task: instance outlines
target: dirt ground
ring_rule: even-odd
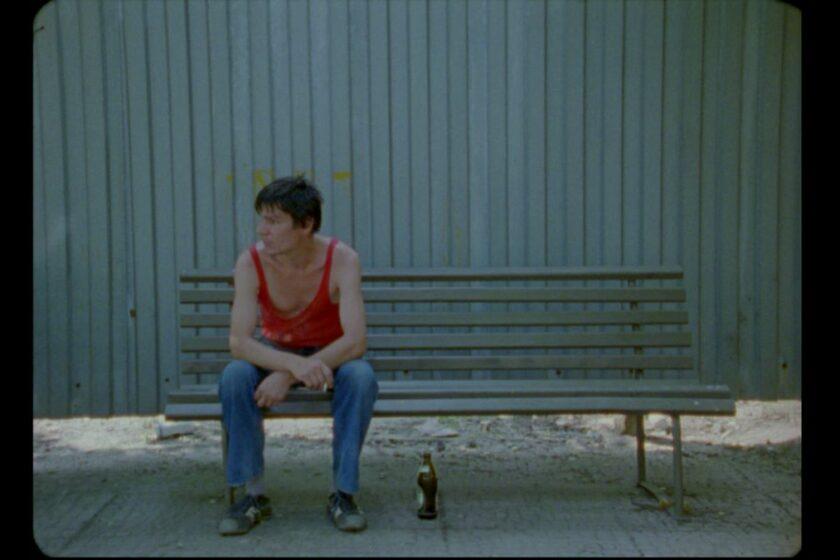
[[[510,531],[492,550],[502,555],[508,550],[529,554],[650,555],[669,554],[667,533],[683,531],[696,548],[680,551],[687,554],[733,550],[744,554],[789,556],[798,550],[801,537],[801,401],[738,401],[736,417],[682,417],[687,503],[692,510],[690,525],[678,525],[635,485],[635,438],[621,433],[622,415],[569,415],[419,418],[374,418],[362,457],[362,489],[358,501],[369,517],[369,533],[381,536],[343,550],[340,555],[415,555],[416,551],[389,548],[390,541],[422,540],[430,531],[412,515],[415,472],[422,452],[430,449],[440,477],[442,518],[447,508],[450,520],[439,548],[426,549],[441,555],[483,554],[484,530],[504,526],[484,507],[492,503],[530,525],[566,526],[571,536],[603,531],[596,547],[570,537],[553,543],[528,538],[528,531]],[[219,422],[168,423],[160,416],[108,418],[40,419],[33,420],[34,536],[43,551],[52,555],[240,555],[246,542],[252,555],[336,555],[310,539],[281,550],[260,526],[243,538],[221,539],[213,530],[224,508]],[[279,517],[302,522],[303,532],[328,535],[322,510],[330,484],[331,419],[299,419],[266,421],[266,483]],[[649,479],[665,486],[671,482],[670,418],[653,414],[646,418]],[[557,492],[580,504],[568,510],[557,509],[543,496]],[[194,510],[189,523],[185,514],[169,511],[178,500]],[[632,535],[648,534],[649,543]],[[730,550],[721,539],[732,538]],[[617,510],[628,512],[619,520]]]

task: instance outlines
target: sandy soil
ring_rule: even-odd
[[[489,483],[503,483],[507,473],[550,472],[561,458],[563,467],[553,484],[593,483],[597,489],[614,482],[632,497],[633,488],[625,483],[635,470],[635,438],[622,434],[623,415],[551,415],[521,416],[416,418],[375,418],[370,428],[362,459],[363,479],[372,496],[365,503],[376,509],[375,496],[389,491],[395,482],[384,479],[398,472],[408,492],[422,451],[431,450],[440,474],[462,472],[469,483],[470,473],[481,473]],[[50,545],[64,554],[87,551],[79,529],[52,510],[51,496],[70,488],[100,485],[113,495],[130,494],[144,480],[164,480],[169,489],[201,484],[205,502],[222,511],[220,431],[219,422],[169,423],[160,416],[106,418],[42,419],[33,420],[33,470],[35,478],[35,529],[55,536]],[[774,532],[777,523],[794,533],[790,538],[796,541],[801,513],[801,401],[760,402],[738,401],[736,417],[682,417],[684,449],[689,483],[688,501],[699,519],[715,520],[724,515],[745,530]],[[273,488],[283,488],[287,476],[315,476],[328,488],[330,476],[331,419],[274,420],[266,422],[266,461],[272,468],[266,483]],[[664,483],[670,483],[671,422],[667,416],[651,414],[646,419],[649,474]],[[766,501],[769,516],[756,521],[756,503],[743,498],[753,494]],[[207,531],[207,552],[218,554],[211,525]],[[736,500],[729,489],[756,485]],[[175,543],[171,549],[154,549],[163,555],[179,553]],[[161,438],[161,430],[182,433]],[[729,526],[711,524],[710,529],[729,530]],[[109,554],[109,549],[97,549],[97,554]]]
[[[633,443],[633,438],[622,434],[623,415],[579,415],[513,416],[501,415],[494,417],[379,418],[373,420],[365,446],[388,448],[398,446],[406,452],[430,449],[440,452],[454,449],[493,453],[514,452],[523,447],[536,451],[553,451],[561,441],[572,449],[604,448],[610,445]],[[35,419],[33,423],[33,468],[36,474],[44,470],[59,469],[67,462],[78,465],[79,455],[52,452],[57,446],[64,450],[81,452],[82,463],[86,452],[107,449],[124,451],[123,458],[130,461],[133,452],[164,455],[177,441],[208,442],[221,435],[217,422],[166,422],[162,416],[128,417],[111,418]],[[757,458],[766,446],[797,448],[801,438],[801,401],[738,401],[736,417],[682,417],[683,441],[754,451]],[[266,422],[266,441],[282,439],[295,446],[331,440],[331,419],[290,419]],[[671,421],[666,415],[650,414],[645,421],[649,449],[670,448]],[[166,437],[159,437],[159,425],[186,432]],[[211,445],[212,460],[216,460],[219,449]],[[204,446],[183,446],[184,450],[193,449],[205,451]]]

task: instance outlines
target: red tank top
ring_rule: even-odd
[[[339,314],[339,305],[331,302],[329,295],[329,282],[333,251],[339,239],[333,238],[329,245],[323,274],[315,297],[305,309],[292,318],[282,318],[270,298],[262,265],[255,245],[250,247],[250,253],[257,270],[259,281],[258,299],[260,306],[263,336],[281,346],[291,348],[314,347],[324,347],[343,335]]]

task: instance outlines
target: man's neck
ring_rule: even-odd
[[[268,258],[277,268],[285,270],[292,270],[298,272],[303,272],[311,268],[318,256],[319,250],[319,242],[316,235],[314,234],[306,239],[297,246],[287,252],[274,254],[267,254]]]

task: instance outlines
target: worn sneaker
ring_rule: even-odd
[[[262,520],[271,516],[272,511],[269,499],[264,495],[256,496],[247,495],[231,506],[219,524],[219,533],[224,536],[245,534],[252,528]]]
[[[343,495],[337,492],[330,494],[327,507],[327,515],[338,529],[344,531],[362,531],[368,526],[362,510],[354,503],[352,495]]]

